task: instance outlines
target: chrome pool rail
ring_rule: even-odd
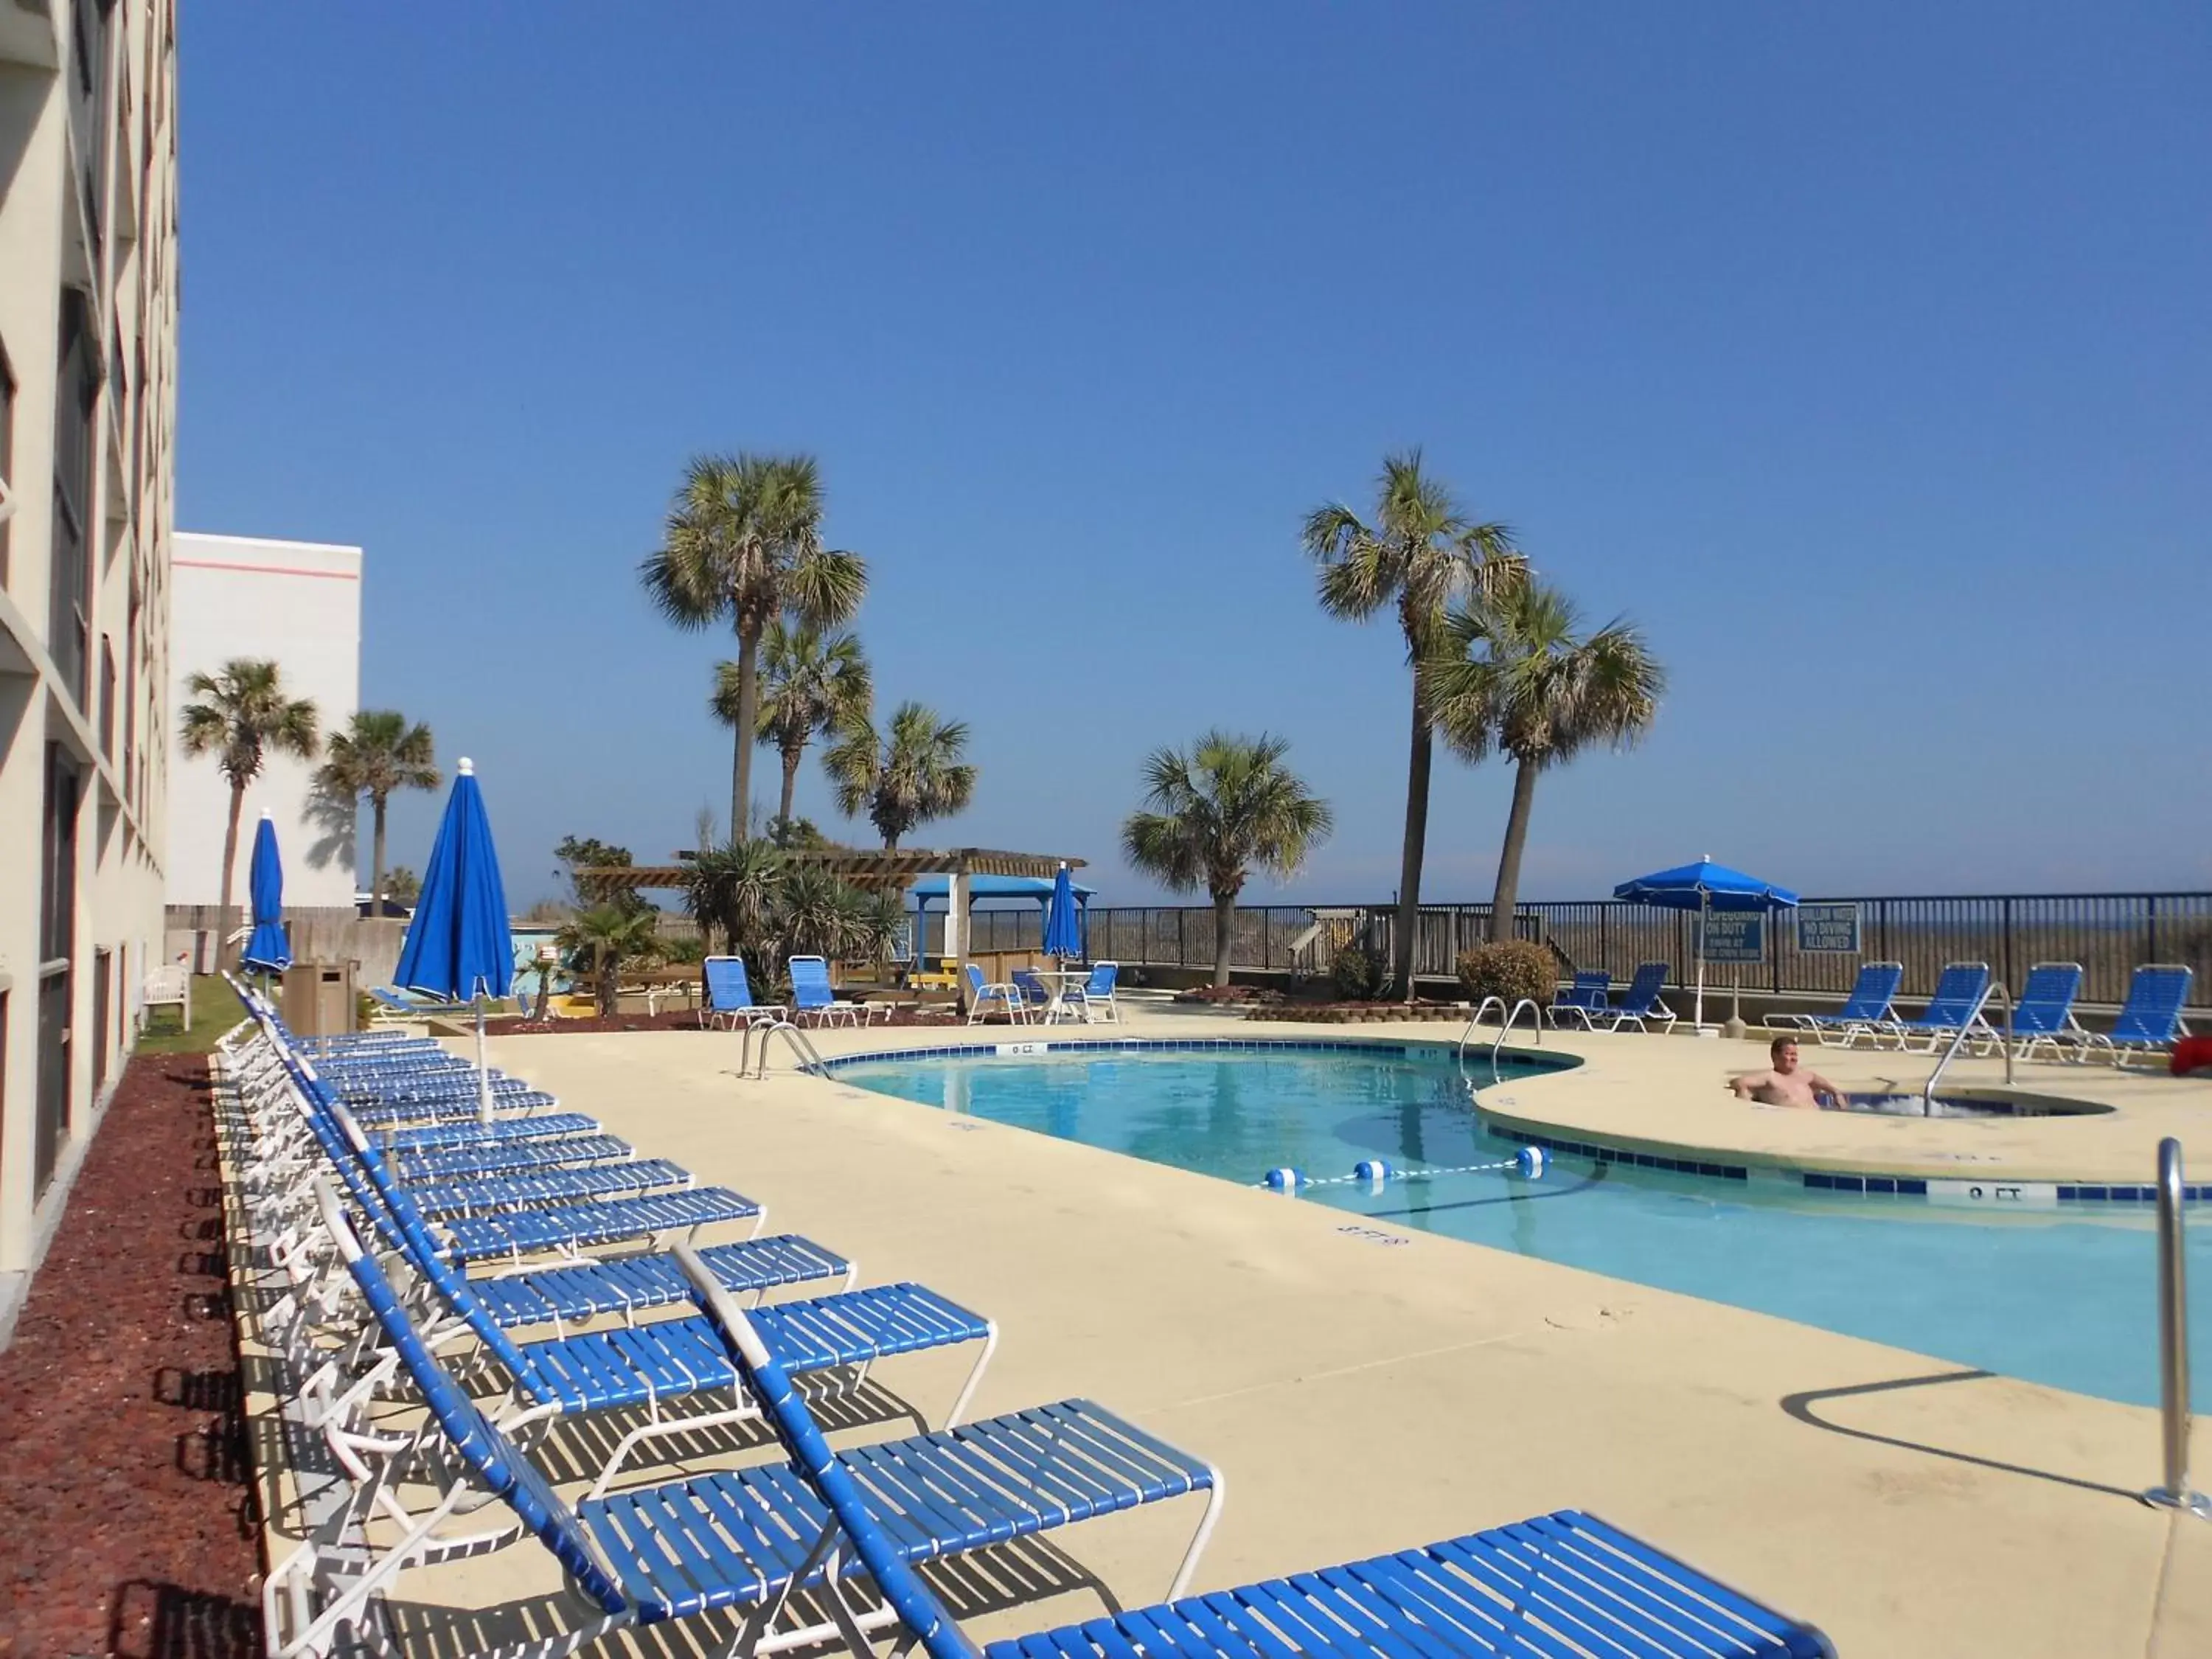
[[[1983,990],[1967,1019],[1961,1023],[1922,1090],[1923,1116],[1934,1116],[1934,1098],[1938,1082],[1975,1029],[1991,996],[2002,997],[2005,1024],[1999,1041],[2003,1053],[2005,1084],[2009,1086],[2014,1083],[2014,1002],[2008,987],[1999,981],[1991,981]]]
[[[2157,1194],[2157,1226],[2162,1483],[2143,1493],[2145,1502],[2212,1520],[2212,1498],[2191,1489],[2188,1466],[2191,1429],[2191,1385],[2185,1277],[2184,1204],[2185,1193],[2182,1145],[2169,1136],[2160,1143]]]
[[[1541,1046],[1542,1011],[1532,999],[1522,998],[1509,1006],[1504,998],[1494,994],[1486,995],[1478,1003],[1455,1047],[1455,1058],[1464,1072],[1464,1053],[1484,1015],[1495,1005],[1502,1016],[1498,1035],[1492,1046],[1490,1055],[1494,1076],[1498,1054],[1521,1009],[1528,1009],[1537,1046]]]
[[[773,1021],[747,1022],[743,1030],[738,1078],[765,1078],[771,1036],[782,1034],[800,1072],[819,1075],[824,1061],[804,1030],[787,1019],[778,1018]],[[757,1030],[761,1035],[757,1066],[753,1063],[753,1035]]]

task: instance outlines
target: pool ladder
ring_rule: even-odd
[[[2008,1087],[2014,1082],[2014,1005],[2008,988],[2001,981],[1992,981],[1984,989],[1967,1020],[1960,1024],[1922,1090],[1923,1116],[1934,1116],[1935,1095],[1939,1080],[1958,1054],[1976,1025],[1982,1023],[1982,1015],[1992,995],[2002,999],[2004,1013],[2004,1025],[2000,1041],[2004,1060],[2004,1081]]]
[[[738,1077],[765,1078],[770,1044],[769,1039],[780,1033],[793,1053],[799,1072],[818,1073],[825,1062],[805,1032],[787,1018],[780,1018],[757,1024],[749,1021],[744,1028]],[[753,1034],[757,1030],[762,1035],[757,1067],[753,1061]]]
[[[1515,1021],[1522,1008],[1528,1010],[1536,1043],[1541,1045],[1542,1011],[1532,999],[1522,998],[1509,1006],[1503,997],[1494,994],[1486,995],[1477,1006],[1456,1046],[1456,1057],[1464,1074],[1464,1054],[1482,1018],[1494,1004],[1501,1014],[1500,1030],[1489,1051],[1494,1082],[1498,1075],[1498,1057]]]

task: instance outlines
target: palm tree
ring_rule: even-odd
[[[696,629],[728,620],[738,639],[736,712],[730,835],[741,838],[750,823],[750,757],[758,726],[757,652],[771,621],[787,613],[805,624],[823,628],[848,620],[856,611],[866,588],[866,562],[854,553],[823,549],[819,534],[823,506],[818,468],[812,457],[742,455],[695,458],[666,516],[662,546],[641,562],[640,577],[656,607],[677,626]]]
[[[196,672],[188,677],[185,689],[196,700],[181,711],[179,735],[187,755],[215,754],[230,787],[220,885],[219,911],[223,956],[228,958],[239,827],[246,789],[260,772],[269,751],[313,759],[319,745],[318,713],[312,701],[286,696],[276,663],[268,659],[233,659],[215,676]]]
[[[1326,505],[1310,513],[1302,534],[1303,547],[1319,564],[1318,597],[1323,610],[1338,617],[1361,621],[1394,606],[1413,675],[1407,797],[1393,970],[1400,995],[1409,1003],[1414,998],[1413,961],[1432,758],[1432,718],[1419,665],[1433,653],[1449,607],[1455,600],[1492,592],[1527,568],[1504,524],[1470,522],[1442,483],[1423,473],[1419,450],[1387,457],[1377,483],[1378,501],[1371,526],[1342,504]]]
[[[597,1009],[601,1018],[611,1018],[617,1011],[619,969],[623,961],[651,954],[657,945],[657,912],[650,908],[631,909],[607,903],[586,910],[560,929],[556,941],[563,951],[587,958],[593,977]]]
[[[317,775],[317,785],[331,796],[350,802],[367,793],[373,810],[371,916],[382,917],[385,891],[386,810],[389,796],[400,788],[435,790],[442,780],[434,760],[433,734],[424,723],[409,723],[400,712],[390,710],[362,710],[351,716],[350,731],[334,734],[327,740],[326,757]]]
[[[773,938],[776,899],[787,864],[780,850],[764,838],[756,838],[699,852],[691,861],[686,890],[686,906],[706,935],[719,928],[732,952],[744,955],[752,966],[764,969]]]
[[[971,802],[977,769],[963,760],[969,731],[964,722],[940,720],[933,710],[911,700],[896,708],[884,735],[866,720],[852,722],[824,756],[824,765],[834,784],[838,811],[850,817],[865,811],[883,837],[885,849],[896,849],[901,837],[919,824],[961,811]]]
[[[1213,731],[1202,735],[1188,756],[1172,748],[1158,750],[1146,763],[1146,801],[1152,809],[1132,814],[1122,825],[1122,848],[1132,864],[1178,892],[1206,889],[1215,908],[1215,986],[1229,983],[1232,926],[1237,899],[1255,866],[1284,878],[1296,872],[1309,852],[1326,840],[1333,827],[1332,810],[1282,764],[1288,741],[1264,734],[1254,740]]]
[[[402,906],[411,906],[420,896],[422,884],[420,876],[408,866],[394,866],[385,876],[385,884],[387,899]]]
[[[1431,693],[1437,724],[1455,751],[1474,761],[1495,750],[1512,757],[1517,767],[1489,922],[1492,940],[1509,939],[1536,778],[1547,767],[1568,762],[1593,744],[1631,747],[1650,731],[1665,685],[1665,673],[1633,625],[1620,618],[1584,638],[1578,636],[1577,611],[1557,590],[1529,579],[1451,614],[1431,664]]]
[[[849,633],[826,634],[818,628],[776,617],[770,623],[761,644],[762,696],[758,714],[758,741],[778,750],[783,770],[777,823],[787,823],[793,817],[796,781],[805,748],[817,732],[833,733],[872,714],[872,674],[858,639]],[[711,707],[717,717],[734,727],[739,721],[743,685],[737,663],[719,662]]]

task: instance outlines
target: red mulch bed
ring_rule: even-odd
[[[240,1417],[240,1380],[224,1270],[226,1253],[205,1061],[197,1055],[148,1055],[132,1060],[75,1184],[58,1238],[37,1275],[0,1373],[0,1656],[122,1655],[136,1659],[241,1659],[263,1650],[256,1595],[259,1532]]]

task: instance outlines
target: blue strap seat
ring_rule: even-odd
[[[709,1186],[643,1197],[597,1200],[547,1209],[450,1218],[441,1224],[448,1237],[447,1255],[459,1262],[499,1256],[517,1257],[690,1229],[711,1224],[756,1218],[762,1213],[760,1205],[727,1188]]]
[[[441,1101],[404,1102],[382,1102],[354,1107],[356,1117],[366,1125],[389,1127],[431,1123],[476,1122],[480,1109],[479,1100],[473,1095]],[[493,1106],[495,1113],[516,1115],[550,1109],[557,1103],[550,1094],[533,1093],[494,1095]]]
[[[845,1451],[837,1457],[901,1559],[914,1564],[1214,1487],[1213,1470],[1087,1400],[1070,1400],[932,1434]],[[647,1624],[757,1601],[789,1583],[832,1518],[810,1480],[787,1462],[678,1480],[582,1502],[577,1513]]]
[[[601,1127],[596,1120],[580,1113],[560,1113],[483,1123],[470,1121],[417,1127],[385,1129],[375,1137],[377,1146],[388,1154],[498,1142],[536,1140],[599,1133]]]
[[[691,1301],[691,1288],[673,1258],[656,1252],[603,1262],[555,1267],[469,1281],[471,1288],[492,1319],[502,1328],[575,1323],[608,1315],[627,1316]],[[713,1246],[699,1252],[724,1287],[745,1293],[852,1274],[848,1261],[797,1235],[784,1235]]]
[[[1181,1655],[1279,1659],[1293,1654],[1376,1654],[1396,1659],[1459,1659],[1459,1656],[1705,1656],[1713,1659],[1833,1659],[1833,1648],[1818,1630],[1784,1617],[1595,1517],[1572,1510],[1413,1550],[1134,1610],[986,1645],[982,1659],[1171,1659]]]
[[[473,1177],[624,1160],[635,1156],[631,1145],[611,1135],[585,1135],[549,1140],[498,1142],[399,1156],[389,1159],[395,1176],[404,1184],[416,1185]]]
[[[667,1159],[633,1159],[621,1163],[594,1165],[578,1169],[545,1169],[416,1188],[412,1194],[423,1214],[438,1217],[538,1207],[584,1199],[651,1192],[661,1188],[686,1187],[694,1180],[690,1171]]]

